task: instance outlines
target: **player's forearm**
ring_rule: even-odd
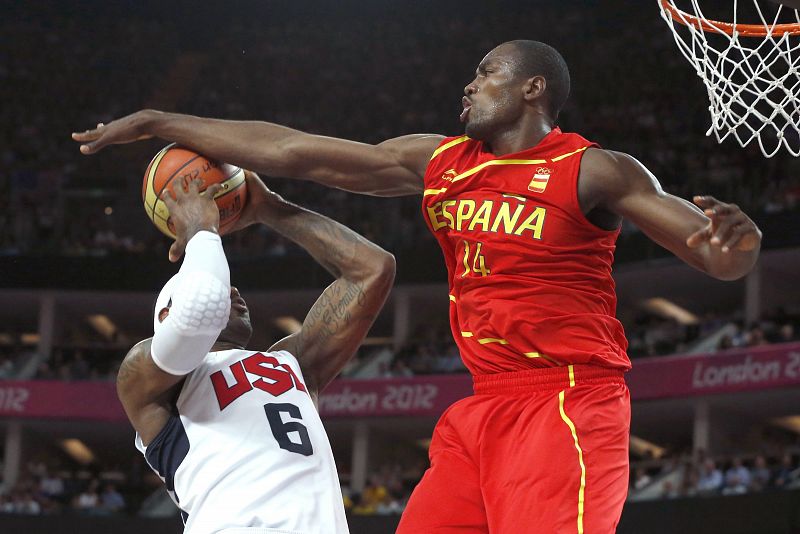
[[[300,169],[292,155],[282,148],[294,137],[308,134],[286,127],[265,122],[253,121],[232,121],[153,111],[148,111],[143,120],[142,130],[144,134],[151,135],[186,146],[211,158],[275,176],[296,177]]]
[[[428,135],[408,135],[376,145],[310,134],[272,123],[256,121],[231,121],[149,111],[145,115],[146,126],[143,133],[176,142],[214,159],[273,176],[306,180],[356,193],[378,196],[401,196],[421,193],[423,188],[422,176],[431,154],[440,141],[442,136]]]
[[[276,199],[262,206],[259,215],[260,221],[305,249],[318,262],[337,278],[343,277],[353,280],[363,280],[379,276],[394,275],[394,259],[392,255],[347,227],[322,215],[295,205],[276,196]]]

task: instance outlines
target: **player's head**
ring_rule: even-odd
[[[555,122],[569,94],[570,88],[570,75],[565,61],[559,52],[552,47],[541,42],[528,40],[516,40],[501,44],[486,55],[477,67],[475,79],[465,87],[464,105],[470,109],[462,117],[466,124],[466,134],[474,139],[487,140],[507,129],[511,129],[528,115],[539,115],[550,124]]]
[[[217,341],[224,342],[228,342],[242,347],[246,347],[252,335],[252,328],[249,313],[249,309],[246,303],[236,287],[232,287],[230,293],[231,305],[229,317],[227,324],[218,337]],[[158,322],[163,322],[169,314],[169,310],[172,304],[171,298],[167,303],[158,310],[157,315]]]

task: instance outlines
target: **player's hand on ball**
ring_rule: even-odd
[[[724,203],[711,196],[695,196],[692,201],[703,210],[705,214],[710,220],[707,226],[691,235],[686,242],[690,248],[695,248],[706,242],[715,247],[721,247],[722,252],[739,251],[745,252],[754,250],[760,245],[762,233],[753,221],[735,204]]]
[[[269,212],[272,207],[284,202],[282,197],[268,188],[257,174],[251,171],[245,170],[245,180],[248,194],[246,202],[241,215],[238,220],[234,225],[231,231],[237,231],[257,223],[265,223],[264,218]]]
[[[110,144],[123,144],[154,137],[144,131],[145,126],[156,111],[150,110],[143,110],[113,121],[108,124],[99,123],[96,128],[72,134],[72,139],[81,143],[80,150],[83,154],[93,154]]]
[[[169,251],[169,261],[174,262],[178,261],[183,254],[187,243],[197,232],[204,230],[219,233],[219,211],[213,197],[221,188],[221,184],[212,184],[202,192],[203,181],[199,179],[193,179],[182,187],[174,187],[175,199],[170,194],[169,189],[165,190],[161,197],[169,209],[170,219],[175,228],[176,238]]]

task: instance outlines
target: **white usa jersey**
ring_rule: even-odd
[[[177,401],[177,412],[148,446],[144,447],[137,434],[136,445],[154,471],[163,479],[170,494],[183,513],[186,534],[337,534],[348,533],[341,492],[331,447],[319,416],[308,392],[297,359],[288,352],[263,353],[243,350],[210,352],[201,365],[188,375]]]

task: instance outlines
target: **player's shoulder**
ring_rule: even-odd
[[[410,134],[392,138],[379,143],[379,147],[393,152],[402,153],[417,151],[432,151],[443,142],[447,138],[443,135],[426,133],[428,134]]]
[[[624,152],[596,147],[590,147],[586,149],[581,162],[581,168],[597,173],[611,173],[618,172],[626,167],[635,163],[640,164],[633,156]]]
[[[129,349],[123,361],[133,361],[147,356],[150,354],[152,343],[152,337],[138,342]]]
[[[411,134],[389,139],[378,144],[378,148],[390,154],[395,161],[402,166],[412,171],[420,177],[424,176],[426,167],[433,154],[445,138],[444,136],[437,134]]]
[[[586,150],[582,158],[579,179],[579,186],[585,198],[596,199],[601,203],[613,198],[617,198],[634,191],[651,185],[654,178],[643,164],[629,154],[619,151],[597,148],[592,147]]]
[[[624,152],[592,147],[586,150],[581,162],[581,178],[597,180],[606,185],[622,185],[636,179],[641,175],[649,173],[644,165],[634,157]]]

